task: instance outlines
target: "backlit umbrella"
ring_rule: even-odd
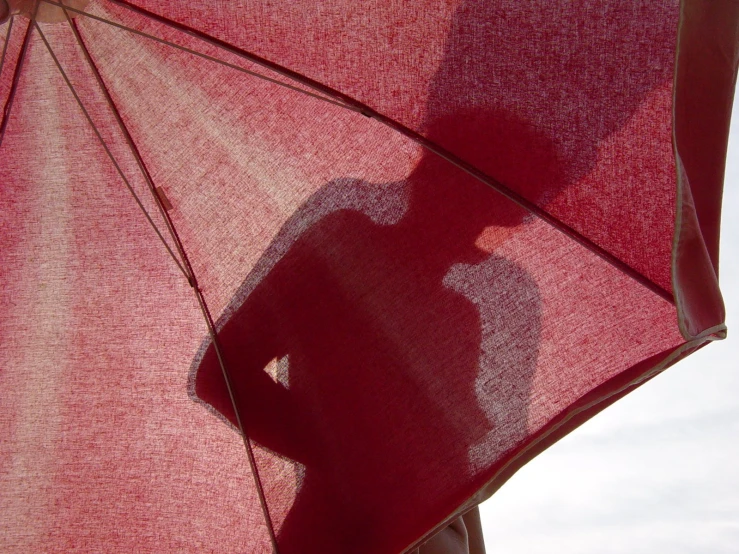
[[[719,214],[728,125],[739,52],[739,5],[731,1],[608,1],[311,2],[176,2],[161,0],[32,1],[9,0],[2,32],[0,183],[2,234],[0,541],[6,551],[408,552],[490,495],[528,460],[600,410],[709,341],[726,336],[717,275]]]

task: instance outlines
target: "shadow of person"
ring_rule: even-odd
[[[222,320],[219,336],[245,430],[254,442],[293,462],[302,475],[296,497],[277,533],[282,554],[367,552],[397,552],[440,522],[485,484],[504,452],[525,439],[530,389],[539,351],[542,305],[534,277],[494,251],[525,225],[526,211],[435,154],[426,153],[404,182],[377,184],[343,178],[327,184],[290,217],[237,293]],[[642,99],[669,75],[668,49],[656,51],[650,41],[635,40],[632,7],[615,1],[585,22],[550,15],[570,8],[564,0],[520,7],[515,1],[487,2],[463,1],[452,22],[443,60],[430,86],[424,135],[541,207],[589,172],[596,162],[598,143],[625,124]],[[234,423],[235,416],[212,345],[195,365],[194,395]],[[650,3],[638,13],[655,33],[673,32],[669,19]],[[608,78],[630,83],[616,94],[602,83]],[[281,375],[271,376],[264,368],[280,359]],[[486,251],[476,247],[483,234]]]
[[[346,552],[359,543],[369,552],[389,550],[407,542],[409,527],[419,533],[445,515],[437,507],[461,502],[456,483],[470,481],[469,449],[491,431],[493,425],[478,403],[475,386],[480,364],[482,333],[479,308],[445,279],[454,265],[473,266],[492,258],[474,244],[484,229],[494,226],[499,241],[524,220],[526,212],[481,182],[434,154],[425,154],[405,182],[383,189],[395,191],[380,201],[405,203],[404,213],[394,224],[379,224],[359,209],[335,209],[306,226],[318,203],[337,204],[337,198],[363,194],[369,185],[360,181],[341,181],[327,187],[286,223],[281,234],[290,236],[289,245],[277,254],[267,251],[268,269],[218,333],[227,366],[231,372],[242,420],[250,437],[263,446],[303,465],[303,477],[296,499],[278,534],[281,552]],[[472,157],[485,154],[488,164],[509,166],[510,151],[527,147],[529,152],[552,153],[530,129],[503,115],[459,112],[434,123],[429,131],[462,142]],[[206,351],[198,370],[195,386],[197,396],[234,421],[213,348]],[[526,383],[533,371],[538,334],[536,306],[528,305],[529,332],[523,360],[507,359]],[[263,370],[272,359],[288,359],[287,383],[276,381]],[[532,195],[545,167],[552,167],[547,183],[557,179],[551,161],[539,160],[537,182],[518,183]],[[522,277],[515,283],[520,297],[535,298],[533,280]],[[514,272],[513,263],[498,258],[495,262]],[[526,394],[517,409],[525,411]]]

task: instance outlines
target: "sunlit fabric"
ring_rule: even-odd
[[[718,276],[718,228],[730,110],[739,57],[739,4],[731,0],[653,0],[259,1],[98,0],[67,2],[68,8],[10,0],[11,18],[2,24],[0,163],[0,549],[4,552],[242,552],[391,554],[414,549],[432,534],[495,492],[519,467],[587,419],[682,358],[726,333]]]

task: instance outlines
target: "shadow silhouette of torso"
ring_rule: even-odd
[[[539,347],[541,305],[534,279],[512,261],[490,254],[526,221],[526,211],[446,161],[428,153],[403,183],[379,185],[344,179],[326,185],[292,216],[240,289],[219,326],[219,338],[244,427],[253,441],[294,463],[301,476],[296,498],[277,533],[281,553],[395,552],[437,524],[485,483],[503,453],[526,437],[527,405]],[[487,2],[463,1],[452,22],[444,59],[431,85],[423,133],[428,137],[540,207],[594,167],[598,142],[622,126],[644,96],[669,75],[664,70],[633,72],[636,67],[670,67],[646,41],[634,52],[633,6],[613,1],[591,27],[550,15],[571,5],[566,2],[533,2],[524,9],[514,1]],[[234,424],[235,416],[212,345],[195,364],[194,394]],[[673,32],[655,2],[637,8],[640,17],[654,25],[653,33]],[[615,99],[600,85],[586,89],[601,76],[630,83]],[[492,245],[484,253],[474,245],[484,229],[495,229]],[[370,190],[383,191],[362,210],[346,200],[366,196]],[[391,221],[381,221],[371,213],[383,210],[382,203],[398,207]],[[276,379],[263,370],[274,359],[282,359],[283,375]],[[547,42],[562,50],[543,49],[549,59],[540,59],[528,47]],[[567,52],[567,39],[591,31],[591,43],[572,41],[576,48]],[[582,64],[598,75],[573,74]],[[481,449],[483,462],[472,462],[476,449]]]
[[[296,500],[280,532],[280,547],[283,552],[338,552],[360,543],[372,551],[395,543],[396,523],[433,497],[445,496],[438,488],[438,476],[451,472],[448,478],[457,479],[467,470],[470,445],[490,431],[492,425],[476,400],[475,385],[481,352],[481,327],[478,307],[443,281],[454,264],[475,265],[488,257],[473,244],[502,204],[491,189],[436,156],[426,158],[403,185],[409,192],[408,207],[398,223],[382,226],[360,211],[343,209],[330,213],[300,232],[221,329],[219,337],[241,407],[240,414],[250,437],[265,447],[302,464],[302,479]],[[197,383],[197,395],[233,418],[225,399],[214,353],[210,349],[201,363]],[[288,362],[287,383],[276,382],[262,370],[273,359],[286,357]],[[341,182],[344,195],[358,194],[368,184]],[[436,515],[430,510],[422,519],[429,521]],[[285,229],[304,227],[294,223]]]

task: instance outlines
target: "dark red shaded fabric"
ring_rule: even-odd
[[[100,136],[93,131],[36,29],[16,13],[0,78],[0,102],[8,106],[0,152],[1,305],[0,409],[0,543],[4,551],[271,552],[273,535],[280,553],[406,552],[489,495],[529,459],[611,403],[726,330],[716,274],[721,190],[732,93],[737,67],[737,6],[729,1],[565,1],[348,2],[98,1],[84,10],[278,81],[274,83],[80,14],[73,19],[79,42],[61,12],[47,13],[39,25]],[[199,299],[213,317],[221,361],[201,313]],[[253,467],[237,431],[237,410],[253,453]],[[233,403],[221,367],[233,383]]]

